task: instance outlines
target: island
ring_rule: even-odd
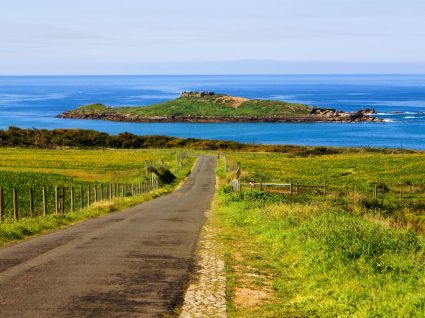
[[[250,99],[206,91],[204,92],[183,92],[178,98],[161,103],[147,106],[115,107],[111,107],[101,104],[90,104],[59,114],[59,118],[106,120],[124,122],[155,122],[159,123],[180,122],[209,123],[228,122],[382,122],[382,119],[371,116],[376,112],[372,109],[364,109],[353,112],[345,112],[330,108],[320,108],[298,103],[291,103],[273,100]]]

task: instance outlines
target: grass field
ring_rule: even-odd
[[[231,175],[224,176],[223,162],[218,171],[223,186],[217,195],[216,224],[222,235],[227,266],[229,317],[425,317],[425,240],[423,236],[425,219],[424,182],[422,178],[425,167],[423,154],[404,155],[354,153],[303,158],[293,158],[280,154],[246,153],[227,153],[228,165],[241,162],[243,180],[263,177],[266,181],[284,181],[290,179],[309,184],[321,183],[325,179],[338,188],[350,184],[357,184],[359,188],[370,190],[373,184],[379,183],[391,188],[406,187],[406,197],[400,199],[395,194],[373,199],[368,192],[345,193],[337,189],[325,196],[307,192],[291,197],[287,194],[245,190],[241,192],[234,192],[226,185]]]
[[[61,176],[65,178],[69,178],[78,182],[82,181],[97,182],[138,182],[144,177],[145,165],[145,160],[151,160],[155,161],[162,160],[172,168],[176,168],[176,150],[68,150],[19,149],[14,148],[0,148],[0,172],[43,173],[47,175]],[[1,186],[7,185],[9,181],[1,181]],[[28,182],[30,183],[32,179],[37,180],[28,176]]]
[[[377,183],[398,189],[400,185],[405,186],[416,185],[421,187],[425,186],[425,154],[401,154],[359,153],[337,154],[299,158],[294,158],[289,155],[266,153],[229,153],[227,157],[230,165],[240,162],[246,180],[252,178],[256,179],[263,178],[268,181],[287,181],[291,179],[300,182],[313,184],[322,183],[326,179],[330,186],[356,185],[360,188],[370,188]]]
[[[0,152],[0,186],[4,192],[4,199],[5,217],[10,218],[12,214],[12,188],[16,188],[18,195],[18,205],[22,216],[28,216],[29,206],[28,192],[29,188],[33,188],[35,214],[40,216],[42,208],[42,187],[46,187],[48,202],[48,210],[53,211],[53,203],[54,188],[58,186],[75,187],[77,201],[75,206],[80,206],[79,188],[83,187],[113,183],[132,184],[147,182],[150,177],[146,171],[146,161],[157,163],[162,162],[174,171],[177,166],[176,156],[179,150],[51,150],[2,148]],[[191,157],[188,164],[194,161]],[[69,192],[66,199],[69,200]],[[67,200],[66,205],[70,205]],[[95,199],[92,192],[91,196]]]
[[[172,191],[175,187],[189,172],[195,160],[195,157],[186,157],[182,162],[182,167],[178,163],[177,158],[182,152],[177,150],[50,150],[32,149],[0,148],[0,186],[3,190],[4,198],[4,219],[0,224],[0,245],[2,245],[34,235],[42,233],[83,220],[126,208]],[[150,177],[146,171],[145,161],[163,163],[174,172],[177,178],[172,184],[165,185],[161,188],[137,195],[104,200],[87,207],[87,185],[92,186],[91,199],[94,200],[93,185],[98,185],[114,183],[129,184],[136,184],[146,182]],[[54,186],[66,186],[65,214],[55,214]],[[18,222],[13,221],[12,188],[16,188],[18,195],[18,206],[20,218]],[[42,187],[46,187],[48,215],[42,217]],[[69,186],[75,187],[75,212],[70,212]],[[33,216],[29,218],[29,188],[33,188],[34,210]],[[80,198],[79,187],[84,188],[84,194]],[[84,208],[80,209],[81,198],[83,198]]]
[[[410,228],[418,232],[425,233],[425,178],[425,154],[388,154],[354,153],[317,156],[302,158],[293,158],[289,155],[264,153],[228,153],[228,165],[240,162],[242,171],[242,181],[256,180],[258,182],[262,177],[264,181],[281,182],[292,182],[310,185],[319,185],[327,182],[329,196],[327,200],[331,199],[348,210],[361,214],[372,214],[400,227]],[[373,194],[376,185],[379,192],[376,199]],[[315,200],[323,200],[315,196]],[[402,195],[400,199],[400,190]]]

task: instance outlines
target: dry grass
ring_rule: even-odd
[[[244,102],[248,101],[250,99],[240,97],[236,97],[224,96],[223,99],[224,99],[226,103],[230,104],[232,107],[236,109],[237,108]]]
[[[263,290],[248,288],[247,287],[241,288],[239,287],[234,289],[234,305],[239,308],[246,308],[255,307],[263,304],[270,300],[270,293]]]

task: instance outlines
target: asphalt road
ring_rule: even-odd
[[[215,157],[200,157],[191,175],[180,189],[173,193],[117,213],[94,219],[8,247],[0,249],[0,317],[161,317],[163,313],[169,313],[181,299],[191,270],[200,229],[205,219],[204,212],[209,208],[215,185]]]

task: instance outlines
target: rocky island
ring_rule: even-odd
[[[382,119],[371,116],[376,112],[372,109],[365,109],[354,112],[346,112],[328,108],[311,107],[307,105],[273,100],[262,100],[231,96],[212,92],[183,92],[178,98],[158,104],[147,106],[117,107],[111,107],[101,104],[90,104],[63,113],[57,116],[61,118],[107,120],[125,122],[195,122],[199,123],[214,122],[382,122]]]

